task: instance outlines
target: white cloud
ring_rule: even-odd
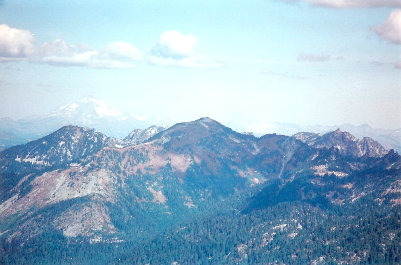
[[[192,55],[195,51],[195,47],[199,39],[193,35],[186,35],[179,32],[179,31],[174,30],[165,32],[161,35],[158,43],[152,48],[151,52],[154,56],[166,58],[174,58],[178,59]]]
[[[12,28],[7,25],[3,24],[0,27],[0,62],[15,61],[29,61],[35,63],[44,63],[61,66],[79,66],[95,68],[123,68],[132,67],[134,62],[140,60],[142,56],[141,52],[132,45],[124,42],[114,42],[99,50],[94,49],[85,44],[70,44],[60,38],[43,44],[40,46],[35,46],[35,39],[32,33],[27,30]]]
[[[377,27],[372,28],[373,31],[380,37],[384,39],[397,44],[401,44],[401,9],[397,9],[392,11],[384,23]]]
[[[301,1],[309,3],[313,5],[315,5],[334,8],[365,8],[388,7],[401,7],[401,0],[289,0],[291,2],[296,1]],[[288,1],[288,0],[284,0],[284,1]]]
[[[105,47],[103,54],[109,56],[109,58],[111,58],[123,60],[138,60],[142,59],[142,55],[140,51],[132,45],[128,43],[122,42],[113,42]]]
[[[34,52],[34,38],[31,32],[27,30],[18,29],[9,27],[8,25],[2,24],[0,27],[0,61],[18,60],[19,59],[25,58],[30,55]]]
[[[53,41],[44,43],[39,49],[36,59],[38,62],[61,66],[83,66],[93,68],[125,68],[133,66],[133,62],[141,59],[141,54],[135,47],[128,43],[120,42],[113,42],[100,51],[93,49],[86,45],[78,44],[69,44],[65,41],[61,39],[57,39]]]
[[[156,45],[151,49],[149,59],[148,57],[148,62],[153,65],[167,66],[188,67],[203,67],[212,68],[221,66],[221,64],[215,62],[210,58],[206,56],[197,54],[195,48],[198,42],[198,38],[195,36],[190,34],[186,35],[179,32],[180,31],[172,30],[173,31],[168,31],[161,34],[160,38]]]

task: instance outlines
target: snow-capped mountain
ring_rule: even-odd
[[[113,106],[109,105],[103,101],[95,98],[84,98],[77,102],[76,102],[59,107],[56,111],[52,112],[49,116],[63,116],[78,119],[83,119],[88,118],[85,121],[89,123],[92,122],[92,118],[116,118],[120,120],[125,120],[128,118],[122,114],[120,110]]]
[[[62,106],[48,115],[45,119],[52,120],[63,123],[62,125],[72,124],[86,127],[95,128],[95,129],[113,137],[122,138],[128,134],[133,128],[147,128],[150,124],[145,120],[140,120],[135,118],[131,115],[124,113],[117,108],[101,100],[94,98],[85,98],[76,102]]]
[[[63,126],[71,125],[75,125],[83,127],[93,128],[112,137],[120,138],[121,139],[128,135],[135,128],[144,129],[152,125],[156,121],[149,119],[144,119],[135,115],[124,113],[116,107],[96,98],[84,98],[79,101],[64,105],[46,115],[35,117],[24,118],[19,120],[14,120],[7,118],[0,119],[0,150],[15,145],[24,143],[38,138],[48,134]]]

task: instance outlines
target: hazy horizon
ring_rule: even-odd
[[[103,109],[91,109],[99,116],[96,118],[103,117],[109,119],[121,120],[122,121],[132,118],[138,122],[138,126],[135,126],[125,133],[127,133],[135,129],[145,129],[152,126],[161,126],[170,127],[178,123],[195,121],[196,120],[207,117],[217,121],[239,132],[251,132],[256,134],[254,135],[262,135],[268,133],[281,133],[286,132],[286,135],[291,135],[303,131],[323,133],[339,128],[347,131],[346,127],[362,128],[366,126],[375,129],[392,130],[384,128],[374,127],[367,123],[359,124],[344,123],[340,124],[302,124],[279,121],[272,121],[268,122],[264,121],[251,121],[243,123],[239,123],[235,121],[229,121],[227,122],[216,119],[212,116],[202,116],[196,117],[190,120],[169,120],[161,115],[157,116],[138,116],[132,113],[123,112],[115,106],[111,105],[106,102],[93,97],[86,97],[77,101],[57,107],[49,112],[38,115],[31,115],[18,118],[6,117],[0,117],[0,119],[10,119],[14,121],[19,121],[23,122],[28,120],[37,119],[45,119],[49,117],[68,115],[68,110],[89,101],[97,102]],[[80,123],[87,113],[78,113],[76,122],[68,123],[70,125],[74,125],[88,127],[102,132],[102,128],[96,128],[96,126],[86,126]],[[126,134],[120,134],[121,138]],[[119,137],[113,134],[110,136]],[[72,116],[70,120],[75,120]],[[396,131],[401,128],[395,128]]]
[[[340,1],[314,0],[284,1],[276,0],[230,2],[193,1],[186,3],[177,1],[165,2],[119,1],[113,3],[48,1],[4,1],[0,2],[0,117],[17,119],[33,115],[45,115],[61,106],[88,97],[99,99],[123,112],[140,117],[163,117],[173,123],[193,120],[208,116],[224,124],[246,126],[253,124],[285,123],[306,126],[320,125],[329,126],[344,124],[360,125],[365,124],[375,128],[394,129],[401,128],[401,1],[354,0]]]

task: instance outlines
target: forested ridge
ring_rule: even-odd
[[[136,132],[127,140],[117,140],[84,128],[67,126],[46,137],[27,144],[8,149],[0,153],[0,207],[0,264],[397,264],[401,263],[401,156],[392,150],[387,151],[371,139],[359,140],[349,134],[338,130],[324,135],[313,135],[312,142],[303,142],[305,134],[298,134],[298,138],[272,134],[259,137],[238,133],[209,118],[203,118],[196,121],[177,124],[167,129],[143,134]]]

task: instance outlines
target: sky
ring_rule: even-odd
[[[401,0],[296,0],[148,1],[118,0],[114,1],[0,0],[0,117],[22,118],[33,115],[44,115],[60,106],[88,97],[100,99],[125,112],[144,117],[162,117],[174,122],[188,121],[207,116],[226,124],[238,124],[242,126],[275,122],[305,125],[366,124],[379,128],[395,129],[401,127]]]

